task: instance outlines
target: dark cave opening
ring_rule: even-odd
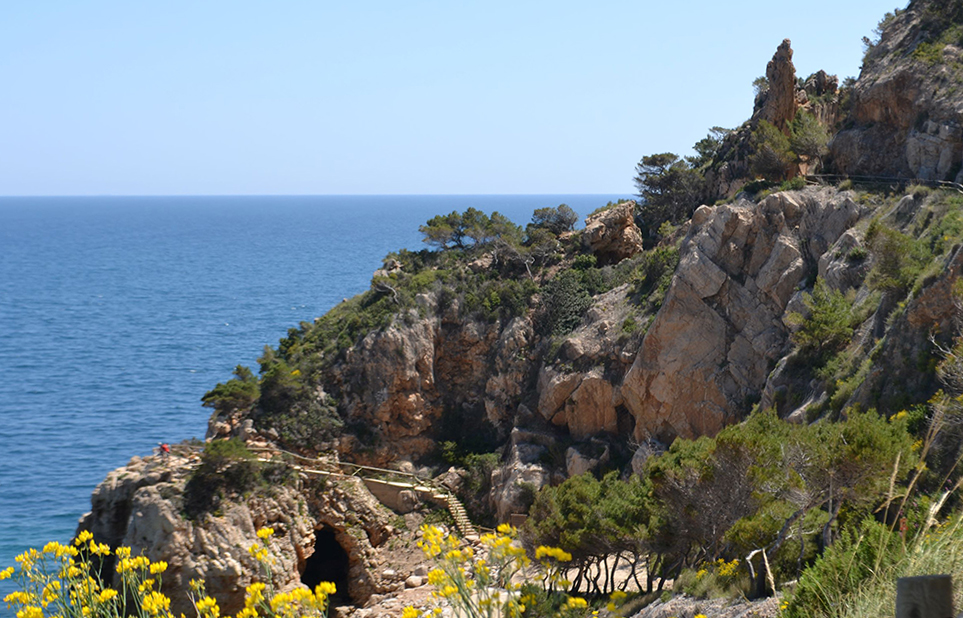
[[[307,559],[301,578],[301,582],[313,590],[322,581],[333,582],[336,586],[337,591],[331,600],[333,605],[340,605],[353,603],[348,589],[349,577],[349,561],[348,554],[338,542],[333,529],[325,527],[315,531],[315,542],[314,553]]]

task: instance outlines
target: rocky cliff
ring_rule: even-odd
[[[935,343],[955,333],[954,287],[963,266],[963,201],[946,192],[918,192],[901,197],[816,187],[701,208],[661,246],[646,250],[634,242],[634,224],[618,206],[591,217],[588,225],[606,228],[605,236],[570,234],[559,239],[560,261],[545,268],[542,292],[521,315],[466,319],[457,306],[467,298],[445,298],[445,285],[419,293],[411,306],[339,353],[321,375],[330,378],[310,396],[336,404],[345,429],[325,444],[298,443],[257,419],[257,407],[212,416],[211,440],[233,436],[270,451],[280,443],[308,454],[335,450],[343,457],[428,474],[437,469],[442,440],[473,445],[478,431],[497,453],[497,463],[478,484],[451,470],[435,484],[478,493],[499,522],[525,511],[534,490],[572,475],[617,468],[631,475],[675,438],[711,435],[743,418],[756,403],[798,420],[839,413],[856,404],[886,413],[929,397],[939,385],[934,372]],[[282,588],[298,585],[312,569],[311,557],[337,546],[345,557],[341,570],[346,600],[359,604],[399,588],[417,560],[400,569],[385,567],[390,556],[411,539],[396,527],[399,520],[355,478],[317,481],[303,475],[250,492],[228,493],[215,511],[187,517],[187,484],[199,466],[196,453],[177,449],[172,459],[137,459],[111,474],[97,489],[80,527],[113,546],[123,545],[173,565],[164,586],[179,590],[192,578],[205,579],[226,612],[238,609],[243,589],[257,567],[245,550],[260,526],[277,529],[275,583]],[[850,299],[852,336],[835,358],[847,360],[827,376],[824,361],[800,363],[801,350],[793,335],[818,308],[811,299],[816,282]],[[584,268],[579,277],[600,279],[595,295],[580,287],[585,301],[573,326],[563,332],[547,330],[542,306],[553,295],[550,282],[579,271],[570,266],[599,247],[610,257],[613,246],[636,247],[612,266]],[[905,286],[880,292],[876,277],[887,255],[878,240],[882,229],[894,240],[931,248],[919,257]],[[403,513],[418,505],[414,497],[389,504]]]
[[[954,84],[963,61],[955,36],[963,31],[963,19],[947,19],[938,2],[916,2],[886,21],[856,84],[841,91],[835,77],[820,71],[801,83],[795,76],[789,40],[780,45],[767,69],[769,89],[758,97],[751,121],[727,136],[704,173],[707,186],[728,199],[698,207],[683,225],[644,231],[637,226],[638,203],[609,204],[587,218],[581,231],[555,222],[565,212],[543,212],[524,230],[496,218],[450,214],[444,228],[431,230],[437,250],[391,254],[375,274],[369,291],[294,329],[260,360],[259,376],[243,371],[204,398],[213,409],[207,439],[237,438],[251,445],[412,472],[459,492],[476,507],[473,515],[494,523],[525,512],[538,488],[589,471],[637,474],[673,440],[715,434],[760,406],[797,422],[839,417],[855,406],[888,415],[925,401],[940,387],[935,368],[942,346],[958,332],[956,286],[963,267],[963,200],[952,191],[900,186],[810,186],[799,190],[747,193],[753,128],[763,120],[786,132],[802,111],[833,131],[830,163],[841,173],[945,179],[957,176],[963,155],[962,104]],[[123,544],[173,564],[169,585],[177,588],[193,577],[204,578],[226,597],[221,607],[232,612],[253,565],[243,549],[260,525],[278,528],[276,584],[298,586],[323,537],[345,552],[346,595],[356,604],[399,587],[398,572],[384,566],[386,546],[410,541],[396,528],[397,518],[354,480],[316,482],[303,476],[265,491],[225,493],[221,508],[187,518],[184,494],[197,462],[176,457],[169,461],[134,460],[99,486],[81,526],[112,546]],[[796,172],[813,171],[817,158],[797,162]],[[409,498],[390,505],[401,513],[418,501]]]
[[[744,199],[698,209],[692,219],[659,247],[644,251],[633,222],[617,207],[590,218],[585,232],[558,240],[568,257],[541,272],[543,289],[566,272],[610,278],[593,296],[579,288],[586,301],[570,331],[548,334],[539,324],[545,297],[533,296],[530,308],[514,317],[480,319],[462,314],[463,298],[447,299],[444,285],[417,295],[414,306],[397,315],[386,327],[367,333],[327,369],[323,392],[338,401],[338,412],[348,428],[362,426],[364,431],[346,431],[332,443],[345,459],[376,465],[434,462],[442,441],[471,440],[501,454],[502,469],[492,476],[489,503],[500,519],[525,509],[523,485],[535,489],[557,477],[600,467],[628,466],[637,445],[715,433],[742,418],[760,401],[790,414],[824,398],[832,388],[806,371],[804,380],[792,372],[794,317],[808,315],[806,299],[817,279],[864,302],[882,302],[866,279],[876,259],[862,240],[871,219],[881,218],[896,230],[920,230],[924,216],[935,222],[925,199],[891,200],[823,187],[773,194],[757,202]],[[861,322],[864,342],[854,357],[864,358],[876,346],[900,346],[911,340],[912,355],[930,354],[929,333],[934,323],[947,324],[953,307],[947,285],[957,274],[936,267],[947,255],[932,255],[932,276],[917,294],[901,301],[909,308],[885,324],[895,303],[884,303]],[[889,409],[872,384],[894,367],[895,357],[884,355],[856,388],[853,401]],[[572,255],[585,253],[616,262],[601,269],[571,270]],[[213,424],[213,437],[237,436],[239,425]],[[667,259],[660,283],[645,274],[659,258]]]
[[[960,164],[963,159],[963,92],[958,87],[963,71],[963,49],[960,45],[960,19],[958,2],[910,2],[906,10],[890,14],[881,22],[878,41],[869,41],[862,70],[853,90],[852,110],[846,121],[846,127],[833,138],[831,148],[834,167],[839,173],[961,181]]]

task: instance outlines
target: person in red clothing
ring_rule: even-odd
[[[165,443],[159,443],[161,455],[165,459],[169,457],[171,452],[169,444]]]

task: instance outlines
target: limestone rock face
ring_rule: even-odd
[[[629,201],[587,218],[585,222],[586,227],[583,232],[583,241],[585,245],[596,257],[600,265],[616,263],[641,251],[643,247],[641,232],[635,224],[634,219],[635,202]]]
[[[537,411],[544,419],[567,429],[574,438],[581,440],[598,433],[618,433],[622,400],[619,385],[637,353],[641,340],[640,335],[624,336],[625,321],[636,319],[634,309],[628,301],[629,286],[623,285],[597,297],[589,310],[583,323],[562,341],[558,360],[553,363],[543,363],[539,372],[537,385],[538,397]],[[621,416],[628,416],[623,408]]]
[[[963,49],[953,45],[943,46],[935,62],[917,57],[912,52],[926,39],[920,17],[925,3],[915,3],[890,21],[878,42],[868,53],[862,72],[854,88],[850,127],[838,133],[830,144],[833,163],[839,173],[854,175],[874,175],[943,180],[963,179],[958,172],[963,158],[963,126],[960,119],[963,108],[963,93],[946,85],[955,82],[954,68],[963,58]]]
[[[416,460],[435,449],[435,433],[444,409],[458,410],[477,419],[487,418],[497,427],[510,425],[525,388],[536,376],[530,356],[534,333],[529,317],[516,318],[505,325],[457,318],[457,306],[443,313],[437,310],[435,296],[423,300],[426,309],[420,314],[413,309],[407,319],[397,320],[385,330],[371,332],[356,346],[348,350],[343,361],[333,366],[327,381],[337,387],[340,411],[348,423],[362,424],[376,437],[363,444],[350,437],[343,439],[338,448],[345,458],[360,463],[383,466],[399,459]]]
[[[364,410],[367,418],[377,423],[384,432],[399,438],[421,435],[439,413],[431,403],[436,398],[434,375],[432,370],[435,360],[435,338],[438,325],[435,320],[422,320],[411,325],[399,326],[393,325],[384,331],[372,333],[365,337],[357,348],[349,351],[347,362],[347,371],[357,371],[351,377],[354,381],[365,384],[366,389],[348,389],[348,410]]]
[[[145,555],[152,561],[166,561],[169,566],[164,578],[163,591],[172,598],[172,612],[189,614],[192,609],[184,594],[191,579],[205,580],[207,592],[217,599],[222,612],[233,614],[243,608],[244,589],[260,569],[246,549],[257,541],[256,530],[262,527],[273,527],[276,533],[270,540],[274,585],[279,591],[298,587],[307,560],[315,551],[315,531],[329,529],[348,556],[348,592],[354,601],[361,602],[385,587],[375,574],[376,548],[389,537],[391,514],[366,491],[360,479],[346,479],[321,486],[277,486],[268,494],[255,494],[239,503],[226,502],[219,516],[207,515],[196,521],[185,520],[180,511],[181,497],[190,469],[188,460],[174,455],[168,459],[153,457],[132,460],[128,466],[111,472],[95,491],[92,498],[92,510],[81,518],[77,532],[88,529],[98,542],[131,547],[133,555]],[[108,573],[113,571],[112,558],[106,566]]]
[[[548,484],[552,478],[552,474],[547,465],[542,462],[543,457],[554,438],[548,435],[514,429],[509,438],[507,461],[492,473],[491,498],[494,504],[498,521],[507,521],[513,513],[525,513],[528,505],[524,502],[535,491]]]
[[[796,81],[795,70],[792,60],[793,53],[790,39],[784,39],[766,68],[766,75],[769,85],[768,92],[759,117],[771,123],[781,130],[785,132],[795,117],[797,104],[796,95]]]
[[[523,316],[512,320],[502,331],[495,346],[492,367],[494,372],[485,384],[485,408],[488,419],[495,425],[504,424],[511,419],[523,395],[522,390],[524,385],[529,382],[528,377],[532,365],[529,353],[534,337],[531,321]]]
[[[641,441],[653,437],[666,442],[677,436],[690,437],[714,433],[735,420],[747,401],[758,397],[774,364],[787,352],[788,331],[782,320],[792,296],[803,281],[809,263],[812,268],[844,232],[858,220],[862,209],[845,194],[813,189],[772,195],[757,205],[745,201],[713,207],[700,207],[693,216],[691,230],[682,245],[680,263],[663,305],[648,332],[620,391],[626,406],[635,418],[635,438]]]

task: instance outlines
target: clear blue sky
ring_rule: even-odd
[[[844,77],[858,74],[862,41],[886,11],[907,3],[890,0],[811,0],[805,3],[773,3],[769,0],[538,2],[489,0],[474,2],[312,0],[300,2],[90,0],[85,2],[4,2],[0,20],[0,195],[182,194],[632,193],[633,166],[642,155],[665,151],[684,153],[714,125],[736,126],[752,113],[752,80],[760,74],[783,37],[792,39],[797,72],[805,76],[821,68]]]

